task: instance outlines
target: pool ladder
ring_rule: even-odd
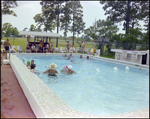
[[[15,53],[23,60],[23,63],[25,63],[25,60],[21,57],[19,53]]]

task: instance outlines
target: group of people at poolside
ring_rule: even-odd
[[[37,52],[42,53],[42,52],[47,53],[48,52],[53,53],[54,51],[59,53],[59,49],[57,48],[58,47],[54,48],[52,43],[50,48],[49,45],[50,44],[47,44],[43,45],[43,42],[39,42],[41,43],[39,44],[38,49],[36,49],[35,44],[29,45],[31,44],[27,44],[26,49],[27,54],[28,53],[32,53],[30,52],[35,53]]]
[[[72,47],[70,49],[71,43],[70,45],[69,41],[67,41],[66,50],[67,54],[68,52],[69,54],[70,50],[74,53],[76,53],[75,49],[72,44]],[[82,41],[81,53],[83,53],[85,45],[84,41]]]

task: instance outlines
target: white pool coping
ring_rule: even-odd
[[[54,91],[49,88],[42,80],[28,69],[27,68],[20,60],[20,59],[15,56],[17,55],[13,55],[11,54],[10,60],[10,64],[14,72],[27,99],[33,111],[37,118],[50,118],[55,117],[55,118],[59,117],[76,118],[82,117],[86,118],[91,117],[100,117],[98,118],[108,117],[106,118],[112,117],[116,118],[117,117],[139,117],[148,118],[149,116],[149,108],[135,111],[129,112],[124,113],[115,115],[107,116],[103,116],[90,114],[81,112],[76,110],[72,108],[63,101],[60,97],[56,95]],[[36,55],[58,55],[58,54],[62,55],[62,53],[23,53],[21,54]],[[101,57],[92,57],[95,59],[107,60],[109,61],[116,62],[112,60],[114,59],[103,58]],[[139,66],[142,68],[146,69],[149,67],[145,66]],[[72,55],[77,55],[79,56],[81,54],[74,54]],[[83,57],[86,57],[86,55],[83,55]],[[126,64],[130,65],[132,64],[128,63]],[[134,67],[135,64],[132,63]]]

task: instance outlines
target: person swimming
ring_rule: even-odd
[[[70,58],[70,61],[74,63],[75,64],[77,63],[73,61],[73,58]]]
[[[66,74],[71,74],[75,73],[76,75],[76,73],[73,69],[72,71],[72,66],[70,65],[69,64],[68,69],[65,73]]]
[[[82,58],[82,55],[80,55],[80,58]]]
[[[87,57],[87,60],[91,59],[88,55]]]
[[[65,72],[69,69],[68,68],[67,66],[63,66],[63,70],[62,68],[61,72]]]

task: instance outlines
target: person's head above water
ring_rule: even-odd
[[[57,68],[57,65],[53,63],[52,63],[47,67],[54,70]]]
[[[87,59],[89,59],[89,56],[87,56]]]
[[[82,58],[82,55],[80,55],[80,58]]]
[[[73,61],[73,58],[69,59],[72,61]]]
[[[72,69],[72,66],[70,65],[69,64],[68,69]]]
[[[30,65],[30,61],[27,61],[27,65]]]
[[[35,63],[34,62],[34,60],[31,60],[31,64]]]

